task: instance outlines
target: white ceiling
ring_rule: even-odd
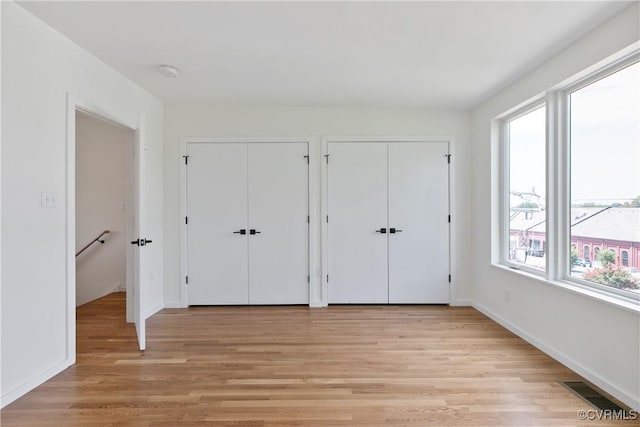
[[[19,2],[22,6],[153,94],[168,103],[258,104],[321,106],[379,106],[471,108],[489,97],[626,7],[629,2],[224,2]],[[183,73],[178,79],[167,79],[156,72],[159,64],[176,65]]]

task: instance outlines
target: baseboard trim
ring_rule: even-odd
[[[150,317],[164,308],[165,308],[165,304],[161,303],[159,303],[155,305],[144,311],[144,318],[146,319]]]
[[[73,364],[73,362],[69,359],[64,359],[64,360],[43,371],[21,385],[4,394],[0,398],[0,408],[3,408],[37,387],[61,372]]]
[[[456,299],[450,303],[450,306],[461,307],[473,307],[473,302],[470,300],[460,299]]]
[[[180,301],[170,301],[164,303],[164,308],[187,308],[187,306]]]
[[[526,332],[521,329],[486,307],[475,302],[472,306],[477,310],[548,355],[583,377],[595,385],[630,407],[635,410],[640,411],[640,402],[637,397],[633,396],[592,371],[588,368],[569,357],[555,348],[547,344]]]

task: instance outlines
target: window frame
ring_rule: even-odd
[[[622,290],[582,279],[571,275],[571,232],[570,223],[571,199],[570,195],[571,171],[570,95],[575,92],[628,67],[640,62],[640,49],[636,47],[632,50],[622,54],[618,58],[586,70],[560,84],[553,87],[496,117],[495,122],[498,126],[499,170],[498,176],[499,194],[499,218],[500,236],[498,252],[493,263],[508,268],[518,274],[524,274],[537,276],[547,283],[557,285],[591,295],[600,295],[606,300],[628,307],[630,303],[635,311],[640,310],[640,293]],[[540,270],[509,260],[509,194],[510,158],[509,122],[542,106],[546,107],[546,175],[545,250],[546,270]],[[590,244],[590,256],[594,253]]]
[[[561,230],[560,241],[567,242],[562,246],[558,246],[558,251],[562,252],[564,247],[570,247],[571,236],[570,215],[571,199],[570,195],[571,177],[571,142],[570,121],[571,117],[570,100],[571,94],[594,83],[610,76],[630,66],[640,62],[640,49],[607,64],[588,74],[564,86],[557,91],[561,102],[559,118],[562,130],[558,135],[557,144],[564,152],[564,162],[559,164],[558,176],[560,176],[559,185],[563,190],[564,196],[559,202],[565,207],[567,215],[558,217]],[[585,287],[624,299],[640,303],[640,294],[622,290],[613,287],[592,282],[571,275],[571,266],[566,263],[558,265],[559,279],[568,283]]]
[[[502,166],[501,183],[501,230],[500,234],[501,244],[500,262],[510,268],[541,276],[545,276],[546,268],[542,270],[513,261],[509,259],[510,243],[510,150],[510,140],[509,123],[530,113],[542,107],[548,108],[544,97],[539,97],[515,109],[500,118],[501,146],[501,162]],[[545,218],[548,222],[548,210],[545,205]],[[547,240],[548,234],[545,228],[545,243]],[[547,254],[545,254],[545,263],[547,258]],[[545,134],[547,131],[545,122],[545,124]],[[548,186],[545,181],[545,186]],[[547,148],[545,145],[545,152]]]

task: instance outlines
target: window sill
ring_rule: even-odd
[[[566,281],[560,281],[548,280],[543,276],[515,268],[509,267],[508,265],[492,263],[492,267],[520,275],[543,283],[544,284],[558,288],[611,305],[636,313],[640,314],[640,301],[630,298],[613,294],[583,285]]]

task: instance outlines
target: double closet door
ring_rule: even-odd
[[[398,142],[390,143],[368,142],[341,142],[328,144],[328,219],[328,303],[449,303],[449,221],[448,142]]]
[[[187,239],[188,303],[192,305],[309,304],[308,275],[308,143],[189,143],[187,173]]]

